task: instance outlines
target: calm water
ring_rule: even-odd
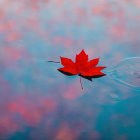
[[[126,0],[73,0],[18,0],[11,1],[7,0],[0,0],[0,140],[136,140],[140,139],[140,108],[140,91],[138,90],[140,86],[140,63],[133,59],[128,62],[122,60],[133,57],[140,57],[140,2],[137,0],[126,1]],[[59,56],[75,59],[75,55],[79,53],[83,48],[89,56],[89,59],[100,57],[99,66],[107,66],[106,72],[107,76],[96,79],[91,82],[85,79],[82,79],[84,90],[81,89],[79,78],[78,76],[67,77],[56,70],[61,67],[61,64],[49,63],[43,60],[49,60],[60,61]],[[115,68],[117,68],[111,73],[107,73]]]

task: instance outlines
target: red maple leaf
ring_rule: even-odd
[[[75,61],[74,63],[71,59],[63,57],[60,57],[61,61],[61,64],[65,67],[61,68],[57,69],[57,70],[66,75],[70,76],[77,75],[81,76],[80,79],[80,84],[81,82],[81,77],[82,77],[91,81],[92,81],[92,78],[97,78],[107,75],[100,71],[107,67],[103,66],[96,66],[99,62],[99,58],[93,59],[89,61],[88,60],[88,56],[83,49],[77,56],[76,54]],[[54,61],[48,61],[51,62],[56,62]],[[58,62],[57,62],[55,63],[60,63]]]

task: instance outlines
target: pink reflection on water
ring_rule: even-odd
[[[27,123],[31,126],[37,125],[41,120],[44,115],[52,111],[56,108],[56,103],[52,100],[45,98],[40,98],[35,101],[36,102],[31,102],[30,100],[23,97],[18,99],[17,100],[16,102],[12,102],[8,104],[9,106],[10,111],[14,113],[19,113]],[[37,101],[37,105],[36,103]]]
[[[9,116],[2,116],[4,117],[0,117],[0,139],[3,138],[5,138],[9,135],[15,132],[20,130],[20,123],[19,125],[18,121],[14,120],[13,119],[8,117]]]
[[[14,133],[15,132],[22,131],[25,126],[26,123],[29,126],[35,126],[39,125],[39,124],[43,118],[50,114],[50,113],[55,111],[56,109],[57,104],[55,100],[47,98],[39,97],[32,97],[34,98],[29,97],[21,96],[23,97],[18,97],[18,98],[12,101],[8,101],[7,103],[3,103],[0,108],[1,109],[0,122],[0,138],[3,137],[8,136]]]
[[[62,90],[62,95],[65,99],[69,100],[73,100],[79,98],[82,94],[83,96],[84,90],[83,91],[80,84],[80,80],[75,80],[77,81],[73,81],[75,82],[69,85],[66,84],[61,86],[63,87]],[[78,75],[77,78],[79,79]]]
[[[71,128],[67,123],[62,123],[55,135],[56,135],[55,140],[76,140],[76,139],[78,135],[78,133],[73,129],[75,128]]]

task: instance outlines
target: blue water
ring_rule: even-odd
[[[17,1],[1,0],[0,3],[0,90],[0,140],[91,140],[139,140],[140,136],[139,132],[140,126],[140,112],[139,108],[140,92],[140,58],[140,30],[140,3],[136,0],[127,1],[109,0],[104,1],[90,0],[66,0],[31,0]],[[48,63],[45,61],[60,61],[60,56],[69,58],[75,61],[75,55],[81,52],[83,48],[88,55],[89,60],[100,57],[99,65],[108,67],[102,71],[108,75],[100,78],[95,78],[92,82],[82,78],[82,82],[84,90],[81,89],[80,80],[79,76],[66,76],[56,70],[63,66],[58,63]]]

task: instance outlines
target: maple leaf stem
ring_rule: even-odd
[[[82,90],[83,90],[83,86],[81,80],[81,76],[80,78],[80,82]]]
[[[61,62],[53,61],[46,61],[48,62],[59,63]]]

